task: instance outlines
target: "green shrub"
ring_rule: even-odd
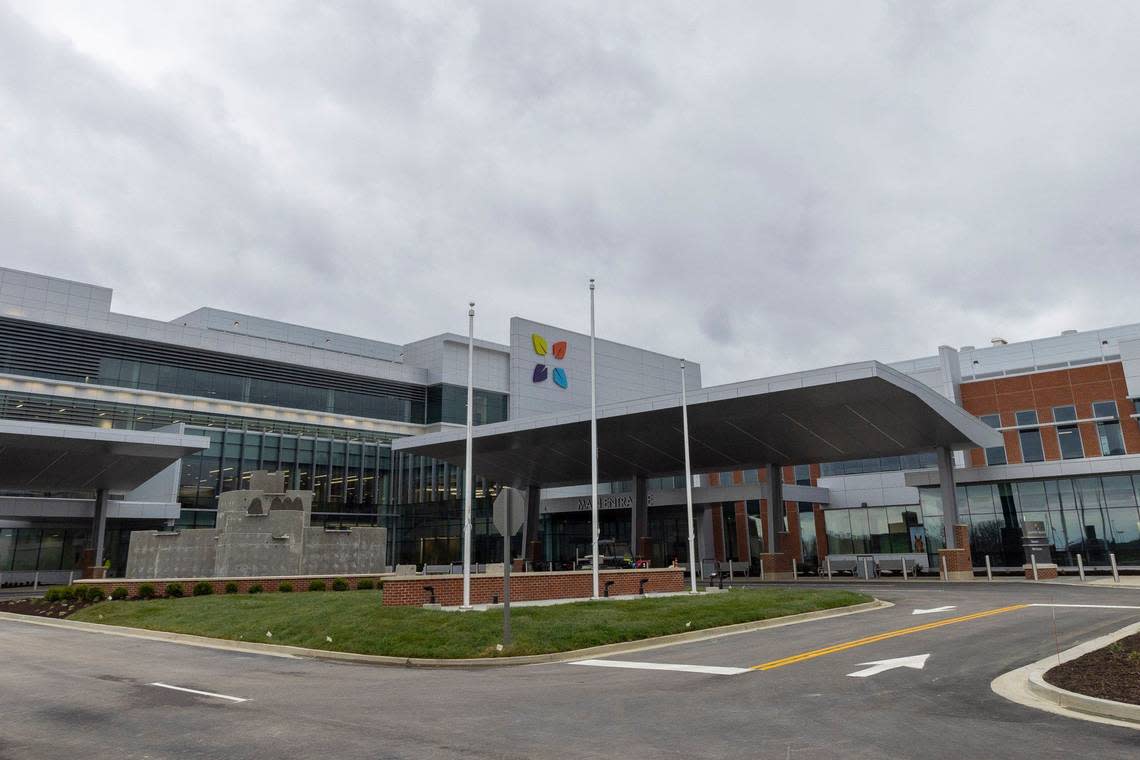
[[[147,583],[140,585],[138,589],[138,595],[140,599],[148,600],[154,598],[156,595],[156,590],[154,585]]]
[[[225,594],[234,594],[238,593],[239,589],[238,584],[233,581],[225,582],[224,591]]]
[[[165,596],[173,598],[180,598],[184,596],[184,590],[181,583],[168,583],[165,588]]]
[[[212,583],[203,581],[195,584],[192,591],[193,596],[204,596],[213,594],[213,587]]]
[[[96,603],[102,601],[105,596],[105,592],[101,587],[95,586],[88,586],[84,587],[78,587],[76,593],[76,600],[85,601],[91,603]]]
[[[346,580],[342,578],[337,578],[333,580],[332,587],[332,591],[344,591],[348,589],[348,584]]]
[[[357,590],[370,590],[374,589],[374,581],[371,579],[364,578],[366,579],[360,579],[357,583]]]
[[[73,592],[71,591],[70,587],[50,587],[44,594],[43,601],[50,602],[57,602],[64,601],[69,598],[73,598]],[[70,593],[72,596],[66,596]]]
[[[288,593],[293,591],[293,585],[289,582],[281,582],[278,586],[278,591],[282,593]]]
[[[314,580],[309,583],[308,590],[311,591],[326,591],[326,585],[323,580]]]
[[[125,600],[128,596],[128,592],[126,588],[121,586],[114,589],[111,594],[111,599],[116,600]]]
[[[248,594],[261,594],[264,590],[262,584],[254,584],[248,588]]]

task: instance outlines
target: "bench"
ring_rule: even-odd
[[[902,575],[913,576],[919,572],[922,566],[916,560],[909,558],[884,558],[877,561],[880,572],[890,572]]]
[[[444,565],[438,565],[424,564],[423,575],[447,575],[452,573],[452,567],[450,564]]]
[[[854,559],[830,559],[825,565],[825,569],[829,564],[830,570],[833,574],[849,574],[854,575],[857,570],[857,561]]]
[[[415,564],[397,564],[395,567],[395,574],[398,576],[415,576],[417,571]]]

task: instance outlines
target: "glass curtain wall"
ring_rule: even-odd
[[[1085,565],[1107,566],[1112,552],[1120,565],[1140,566],[1140,473],[963,485],[956,488],[960,521],[969,526],[974,566],[983,567],[988,554],[994,567],[1021,567],[1023,563],[1022,528],[1026,520],[1044,522],[1049,538],[1054,562],[1061,566],[1074,567],[1079,553]],[[919,488],[920,504],[915,507],[890,507],[827,510],[825,516],[831,554],[883,553],[905,551],[908,539],[911,552],[923,545],[931,562],[936,562],[937,550],[945,546],[941,495],[936,487]]]

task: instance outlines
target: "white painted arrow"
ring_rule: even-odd
[[[939,607],[927,609],[915,609],[912,613],[912,615],[918,615],[936,613],[949,611],[957,608],[953,605],[948,605]]]
[[[911,656],[861,663],[859,664],[873,666],[847,675],[851,677],[857,677],[861,678],[871,676],[889,670],[900,668],[923,669],[929,654]]]

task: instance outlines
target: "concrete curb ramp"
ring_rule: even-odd
[[[1080,644],[1057,655],[1053,655],[998,677],[990,685],[997,694],[1020,704],[1075,718],[1140,730],[1140,706],[1093,697],[1068,691],[1048,683],[1043,679],[1046,672],[1056,666],[1102,648],[1118,640],[1140,631],[1140,623],[1135,623],[1110,634]]]
[[[296,658],[307,658],[393,667],[462,668],[481,668],[565,662],[664,647],[865,612],[892,607],[892,603],[878,600],[867,603],[662,636],[630,642],[623,642],[563,652],[511,657],[450,659],[411,658],[332,651],[291,646],[219,639],[193,635],[101,624],[47,618],[0,612],[0,619],[37,625],[202,647],[226,651]]]

